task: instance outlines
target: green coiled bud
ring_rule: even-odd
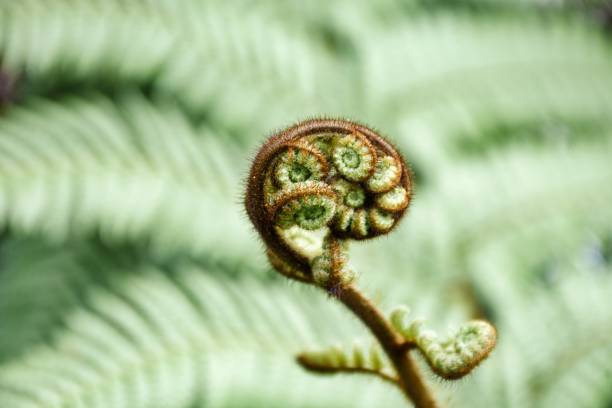
[[[336,140],[332,153],[333,162],[339,173],[347,179],[353,181],[362,181],[368,178],[373,171],[376,160],[376,152],[372,145],[368,142],[366,138],[358,136],[352,134],[344,136]]]
[[[276,182],[281,186],[289,186],[293,184],[308,181],[321,181],[325,176],[327,171],[327,167],[325,159],[315,151],[311,149],[296,147],[290,147],[287,151],[281,154],[276,164],[274,174]]]
[[[281,209],[277,218],[277,223],[280,228],[288,228],[295,225],[308,230],[313,230],[318,229],[326,225],[333,217],[335,209],[335,203],[333,199],[323,196],[312,195],[310,196],[297,197],[287,202]]]
[[[380,193],[385,192],[397,185],[401,177],[401,167],[393,157],[389,156],[384,156],[377,161],[375,170],[371,177],[368,179],[366,184],[369,191],[376,193]]]
[[[395,222],[395,218],[389,213],[376,207],[372,208],[368,211],[368,217],[369,225],[375,230],[381,232],[386,232],[390,230],[393,226]]]
[[[408,192],[404,188],[400,186],[396,186],[391,190],[387,192],[376,197],[375,201],[377,206],[382,209],[388,211],[395,212],[404,210],[408,206],[409,202],[409,196]]]
[[[283,209],[290,208],[285,213],[293,217],[296,225],[308,230],[312,230],[320,228],[327,224],[333,217],[335,209],[335,202],[331,199],[327,197],[314,195],[312,196],[300,197],[293,201]]]
[[[275,224],[282,229],[286,229],[295,225],[307,230],[313,230],[321,228],[325,226],[331,221],[334,216],[336,207],[335,196],[332,190],[325,183],[309,182],[295,184],[291,189],[283,190],[277,197],[272,206],[272,211],[274,214]]]
[[[432,331],[422,329],[422,324],[418,323],[412,330],[415,334],[415,341],[435,373],[446,379],[457,379],[466,375],[483,360],[489,355],[496,343],[496,330],[490,323],[480,320],[475,320],[464,324],[455,332],[444,338],[440,338]]]

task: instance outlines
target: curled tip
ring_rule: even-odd
[[[409,323],[407,320],[409,313],[410,315],[410,310],[407,306],[403,305],[399,305],[394,308],[390,313],[389,317],[391,324],[395,329],[401,333],[405,330]]]
[[[310,271],[314,265],[311,258],[305,255],[299,246],[288,242],[287,235],[282,232],[292,228],[311,230],[326,228],[331,236],[341,240],[365,240],[389,233],[399,222],[410,202],[412,189],[410,172],[397,150],[381,136],[365,126],[344,120],[323,119],[301,122],[274,135],[265,142],[254,159],[247,183],[245,204],[249,217],[267,246],[277,257],[286,258],[288,263]],[[323,259],[316,262],[319,271],[325,269]]]
[[[390,156],[384,156],[378,160],[374,173],[367,182],[367,188],[374,193],[380,193],[385,192],[397,185],[401,177],[401,165],[397,161],[397,160]]]
[[[386,232],[390,230],[393,226],[395,222],[393,215],[386,211],[382,210],[378,208],[371,208],[368,213],[368,219],[369,223],[373,229],[379,232]]]
[[[395,212],[404,210],[408,206],[409,202],[409,194],[404,187],[396,186],[391,190],[383,194],[376,197],[376,203],[379,208],[391,212]]]
[[[424,355],[428,363],[436,374],[446,379],[458,379],[468,374],[485,359],[489,356],[496,343],[496,330],[490,323],[480,320],[475,320],[464,324],[454,333],[443,339],[439,339],[434,332],[418,327],[414,327],[416,344]]]
[[[461,378],[470,372],[491,353],[496,343],[496,329],[489,323],[482,320],[475,320],[465,323],[456,331],[445,338],[440,339],[435,332],[426,328],[424,319],[418,318],[411,321],[408,320],[409,309],[404,306],[398,306],[390,313],[389,318],[392,326],[408,342],[417,346],[434,372],[441,377],[451,380]]]
[[[296,183],[311,181],[319,181],[324,179],[327,175],[328,169],[326,160],[316,149],[308,146],[296,145],[290,147],[280,155],[274,169],[274,175],[276,183],[282,187],[289,187]]]
[[[335,214],[336,205],[335,200],[335,196],[331,188],[324,183],[316,182],[304,182],[294,184],[289,188],[280,192],[272,203],[270,210],[276,226],[282,229],[286,229],[296,225],[303,229],[310,230],[318,229],[328,224],[332,219]]]

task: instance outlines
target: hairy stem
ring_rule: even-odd
[[[336,297],[362,321],[370,330],[377,339],[393,364],[399,376],[399,386],[407,397],[412,401],[416,408],[435,408],[439,407],[423,379],[415,362],[406,350],[404,342],[400,335],[394,330],[385,317],[374,304],[353,285],[346,285],[336,292]]]

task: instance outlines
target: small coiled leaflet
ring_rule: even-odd
[[[404,306],[399,306],[394,309],[390,315],[390,320],[395,329],[402,335],[407,342],[419,349],[434,373],[447,380],[452,380],[461,378],[468,374],[485,359],[490,355],[494,348],[497,340],[497,332],[494,326],[487,321],[479,320],[472,320],[463,324],[456,330],[445,337],[440,336],[432,330],[426,328],[424,319],[416,319],[411,322],[406,320],[410,310]]]

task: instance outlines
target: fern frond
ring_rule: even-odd
[[[278,365],[286,372],[288,360],[285,353],[312,340],[313,333],[337,333],[343,326],[339,311],[310,293],[288,295],[285,288],[261,284],[251,279],[228,281],[222,278],[214,278],[193,267],[184,267],[168,275],[145,265],[137,274],[117,275],[106,284],[89,286],[81,304],[65,315],[63,329],[55,334],[50,342],[41,344],[27,354],[0,367],[0,403],[14,407],[133,407],[181,407],[198,398],[211,399],[245,398],[257,389],[256,399],[277,400],[279,393],[286,393],[289,400],[296,398],[284,375],[279,377],[272,368]],[[324,384],[297,374],[293,380],[302,405],[325,403],[327,397],[342,406],[355,406],[353,386],[343,387],[341,381],[335,385],[335,393],[313,391]],[[244,371],[236,372],[231,363],[239,358]],[[352,322],[343,329],[352,333]],[[394,395],[389,395],[388,402],[397,401]],[[260,374],[253,375],[250,366]],[[236,302],[238,293],[242,302]],[[274,386],[267,381],[276,381]]]
[[[239,170],[232,168],[232,155],[240,154],[237,148],[232,149],[227,142],[221,148],[219,139],[204,128],[194,128],[182,113],[168,106],[152,104],[138,95],[132,95],[117,106],[99,95],[86,100],[79,98],[69,99],[58,104],[41,100],[26,107],[13,109],[0,125],[0,168],[2,196],[0,200],[0,223],[18,232],[43,234],[57,242],[98,233],[105,242],[148,242],[154,251],[169,250],[196,254],[219,246],[219,240],[227,239],[227,248],[241,244],[232,237],[248,235],[248,231],[233,214],[240,211],[231,202],[239,184],[237,180]],[[250,249],[246,249],[237,252],[247,255]]]
[[[308,40],[307,34],[255,10],[245,19],[244,8],[237,5],[194,1],[162,2],[79,1],[75,2],[28,0],[20,3],[3,3],[0,7],[0,23],[4,28],[0,41],[0,54],[7,69],[16,73],[25,72],[32,93],[43,94],[85,86],[100,90],[120,91],[130,86],[143,88],[178,99],[193,117],[211,116],[226,124],[239,120],[246,126],[248,119],[262,113],[255,110],[264,103],[274,110],[277,105],[285,113],[291,104],[295,115],[304,114],[304,107],[309,106],[312,113],[321,113],[321,99],[314,99],[321,86],[321,73],[330,71],[332,60],[323,47]],[[335,82],[329,77],[323,84],[329,86]],[[234,102],[239,98],[243,102],[239,106]]]

